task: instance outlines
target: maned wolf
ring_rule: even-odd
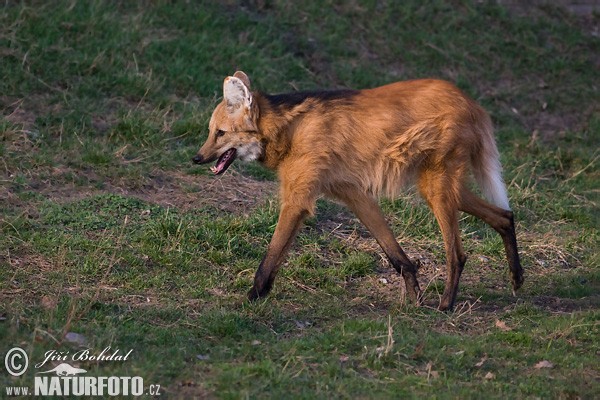
[[[458,218],[459,210],[478,217],[495,229],[502,237],[511,273],[513,291],[523,284],[523,272],[519,259],[513,216],[510,210],[490,118],[481,107],[452,84],[438,80],[415,80],[395,83],[373,89],[321,91],[270,95],[251,90],[248,75],[240,71],[224,79],[223,100],[215,109],[209,123],[209,137],[193,159],[193,163],[202,164],[217,160],[212,170],[216,175],[224,173],[236,158],[246,161],[257,160],[279,174],[281,206],[279,219],[267,252],[256,273],[253,286],[247,295],[251,301],[269,294],[279,268],[305,217],[313,214],[316,200],[321,194],[346,204],[371,232],[397,271],[404,277],[408,297],[419,305],[421,294],[416,275],[417,269],[397,242],[378,205],[378,196],[394,197],[407,184],[414,183],[435,215],[443,236],[447,261],[447,274],[444,292],[439,305],[440,310],[450,310],[455,302],[459,281],[466,259],[459,234]],[[484,201],[469,189],[467,183],[471,172],[488,201]]]

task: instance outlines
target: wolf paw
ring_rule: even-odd
[[[270,291],[270,287],[263,288],[262,290],[257,288],[254,286],[247,292],[247,297],[250,302],[254,302],[258,300],[267,296]]]
[[[515,275],[513,275],[511,281],[512,281],[513,293],[514,293],[523,285],[524,281],[524,279],[522,271],[521,272]]]

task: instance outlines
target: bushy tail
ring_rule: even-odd
[[[502,168],[499,159],[499,155],[493,134],[493,128],[490,120],[488,119],[482,128],[481,134],[482,140],[480,151],[473,155],[472,159],[474,176],[484,195],[490,202],[499,207],[506,210],[510,210],[506,187],[502,178]]]

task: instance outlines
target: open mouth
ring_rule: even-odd
[[[231,148],[223,153],[218,159],[215,166],[211,167],[211,171],[216,175],[221,174],[226,171],[231,164],[232,164],[236,157],[236,148]]]

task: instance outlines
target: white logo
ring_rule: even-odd
[[[15,376],[19,376],[25,373],[28,367],[28,357],[26,352],[22,348],[16,347],[11,349],[6,353],[5,360],[5,365],[6,369],[10,375]]]
[[[132,353],[133,349],[124,354],[118,349],[107,347],[97,354],[90,349],[80,350],[72,354],[67,350],[60,351],[52,350],[46,352],[43,361],[34,365],[35,368],[42,368],[48,361],[61,362],[53,368],[48,364],[43,371],[37,372],[34,381],[33,392],[29,386],[15,387],[6,387],[5,390],[7,395],[24,395],[69,397],[70,396],[140,396],[144,395],[161,396],[161,387],[158,383],[145,386],[143,378],[139,376],[95,376],[83,375],[89,372],[85,369],[74,367],[65,360],[79,365],[79,362],[118,361],[126,361]],[[15,347],[6,352],[4,364],[9,374],[13,376],[21,376],[28,370],[29,360],[27,353],[21,347]]]
[[[57,366],[51,370],[38,372],[38,374],[43,374],[53,372],[55,372],[57,376],[74,376],[74,375],[87,372],[86,370],[78,368],[76,368],[66,363],[62,363]]]

